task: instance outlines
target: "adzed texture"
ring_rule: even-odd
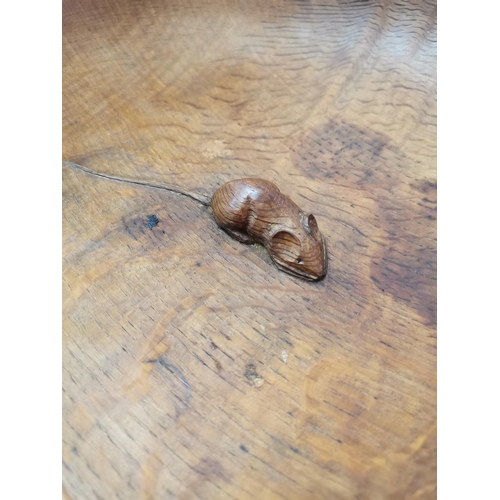
[[[179,194],[92,177],[63,162],[63,492],[66,499],[297,499],[376,500],[433,499],[436,492],[436,1],[346,0],[235,1],[231,0],[63,0],[63,159],[110,175],[155,181],[206,194],[234,179],[261,178],[274,183],[307,214],[314,214],[330,255],[325,279],[311,283],[276,270],[262,245],[241,245],[218,227],[209,208]]]

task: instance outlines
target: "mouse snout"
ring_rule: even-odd
[[[308,246],[307,251],[305,248],[303,259],[302,266],[313,280],[320,280],[327,274],[327,254],[325,242],[323,237],[321,237],[321,244],[316,241]]]
[[[307,271],[311,278],[315,280],[319,280],[323,278],[326,274],[327,269],[327,265],[322,256],[318,258],[311,262],[307,266]]]

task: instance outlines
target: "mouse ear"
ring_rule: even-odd
[[[321,236],[318,225],[315,218],[312,214],[307,215],[309,216],[303,218],[303,223],[304,227],[309,234],[315,239],[317,240],[321,240]]]
[[[272,238],[272,249],[274,253],[282,258],[287,261],[293,261],[297,260],[300,256],[301,247],[299,239],[291,233],[286,231],[278,231]]]

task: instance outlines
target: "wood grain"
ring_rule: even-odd
[[[219,226],[238,241],[246,243],[261,243],[267,250],[271,259],[277,268],[294,276],[311,281],[316,281],[325,277],[327,269],[327,249],[314,215],[305,213],[287,196],[283,194],[275,184],[264,179],[249,178],[234,180],[224,184],[215,191],[211,205],[213,216]]]
[[[63,498],[80,499],[255,499],[435,499],[436,493],[436,3],[431,1],[253,1],[63,0],[63,288]],[[234,178],[259,177],[273,181],[304,210],[315,214],[329,250],[329,272],[320,283],[307,283],[276,270],[262,247],[241,245],[218,228],[209,208],[180,195],[93,177],[70,167],[69,160],[104,173],[166,183],[207,194]]]

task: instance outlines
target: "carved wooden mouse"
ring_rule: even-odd
[[[107,179],[171,191],[188,196],[212,208],[216,223],[231,236],[242,243],[258,242],[264,245],[276,266],[283,271],[300,278],[311,281],[320,280],[327,274],[327,253],[325,241],[312,214],[306,214],[287,196],[281,193],[275,184],[264,179],[248,178],[229,181],[218,188],[210,199],[206,196],[163,184],[117,177],[97,172],[72,162],[68,162],[74,167],[87,173]]]

